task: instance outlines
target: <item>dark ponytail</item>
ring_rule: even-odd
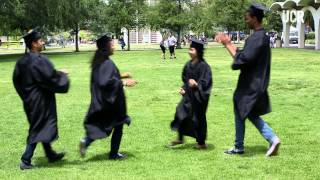
[[[91,67],[92,69],[101,64],[106,60],[108,60],[110,55],[111,49],[111,45],[112,39],[109,37],[105,35],[101,37],[97,40],[97,48],[98,48],[96,52],[95,53],[94,57],[92,59],[91,63]]]
[[[91,67],[92,69],[97,66],[103,63],[104,61],[109,59],[109,51],[106,49],[98,49],[95,53],[91,61]]]

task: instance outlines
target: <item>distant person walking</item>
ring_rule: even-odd
[[[167,39],[166,41],[164,38],[163,38],[160,43],[160,47],[162,51],[162,59],[165,60],[166,58],[166,54],[165,56],[166,52],[166,49],[168,45]]]
[[[170,37],[168,39],[168,43],[170,54],[170,59],[176,58],[175,52],[175,48],[177,41],[175,37],[171,34],[170,33]]]
[[[126,44],[122,35],[119,40],[119,43],[121,46],[122,51],[126,50],[125,49]]]

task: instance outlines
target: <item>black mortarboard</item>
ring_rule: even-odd
[[[35,29],[33,29],[31,30],[22,37],[27,45],[28,46],[33,42],[39,40],[37,39],[41,39],[41,34]]]
[[[204,42],[200,40],[193,38],[191,39],[191,43],[190,47],[192,47],[198,50],[199,50],[203,51],[204,49]]]
[[[201,59],[203,59],[204,49],[204,42],[200,40],[193,38],[192,37],[190,47],[193,48],[195,48],[196,49],[198,54]]]
[[[248,10],[248,11],[252,13],[252,15],[259,16],[260,16],[264,17],[264,13],[269,11],[270,10],[261,4],[257,3],[252,3]]]
[[[98,38],[96,42],[98,50],[99,49],[105,49],[108,47],[105,45],[108,45],[106,44],[112,40],[111,37],[110,37],[105,34],[106,35],[104,35],[99,38]]]

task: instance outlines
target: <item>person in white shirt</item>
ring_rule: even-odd
[[[168,37],[168,42],[170,54],[170,59],[176,58],[175,53],[175,46],[177,42],[176,38],[175,38],[171,33],[169,39]]]
[[[275,37],[276,36],[272,35],[270,37],[270,46],[271,48],[275,48]]]

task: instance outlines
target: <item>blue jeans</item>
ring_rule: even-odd
[[[248,118],[255,126],[259,131],[264,138],[270,143],[272,143],[275,138],[277,137],[274,133],[273,131],[267,123],[257,115],[253,113],[248,114]],[[244,146],[245,126],[245,120],[241,119],[237,113],[235,111],[235,124],[236,134],[235,147],[238,149],[244,150]]]

